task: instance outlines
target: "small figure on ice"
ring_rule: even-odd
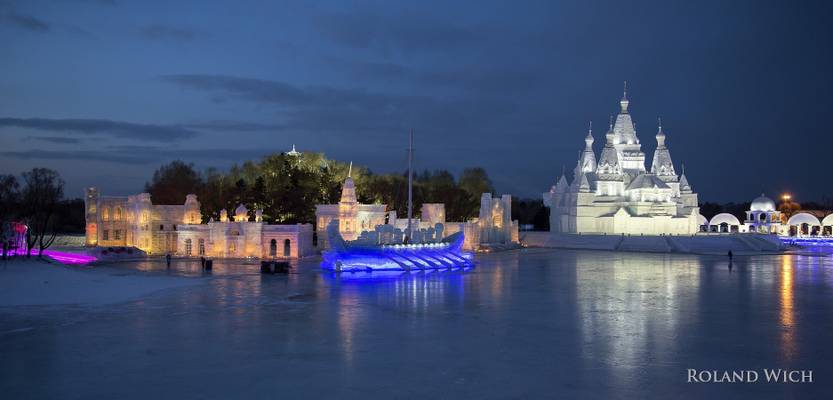
[[[733,252],[730,250],[729,250],[727,255],[729,259],[729,263],[728,267],[731,273],[733,266]]]

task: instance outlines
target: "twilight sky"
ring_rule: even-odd
[[[408,5],[380,2],[164,1],[0,1],[0,173],[18,173],[39,165],[57,169],[67,181],[66,196],[80,198],[83,186],[98,185],[105,194],[138,193],[158,165],[175,159],[222,168],[296,145],[299,151],[323,152],[332,158],[363,164],[380,173],[404,170],[408,128],[415,128],[416,168],[459,171],[468,166],[485,166],[500,193],[537,197],[554,183],[563,166],[573,169],[590,121],[594,121],[597,153],[602,147],[609,114],[617,112],[624,79],[628,81],[632,115],[649,161],[655,146],[656,118],[661,116],[675,165],[686,165],[686,175],[702,201],[748,201],[764,191],[772,196],[789,189],[801,201],[833,196],[830,119],[833,104],[833,2],[759,1],[557,1],[475,2],[419,1]]]

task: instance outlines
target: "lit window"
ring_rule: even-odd
[[[102,240],[109,240],[109,230],[104,229],[102,233]]]
[[[114,231],[114,240],[121,240],[121,230],[117,230],[119,229],[115,230]]]

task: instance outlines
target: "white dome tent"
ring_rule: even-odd
[[[795,236],[816,235],[820,233],[822,225],[818,218],[811,214],[804,212],[800,212],[791,216],[787,222],[789,229],[790,236],[797,235]]]
[[[731,214],[727,213],[721,213],[714,216],[709,222],[710,230],[711,232],[728,233],[735,233],[739,231],[741,224],[737,217]]]
[[[709,222],[707,218],[701,214],[698,214],[697,218],[698,220],[699,231],[702,232],[707,232],[709,227]]]

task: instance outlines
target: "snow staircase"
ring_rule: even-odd
[[[681,253],[686,253],[690,250],[685,246],[676,238],[672,236],[664,236],[669,248],[674,252]]]
[[[619,245],[615,250],[641,252],[659,252],[666,253],[671,252],[672,249],[669,245],[664,236],[625,236]]]
[[[753,250],[757,251],[761,251],[763,248],[762,243],[753,237],[746,235],[738,235],[737,238],[741,242],[745,244]]]

